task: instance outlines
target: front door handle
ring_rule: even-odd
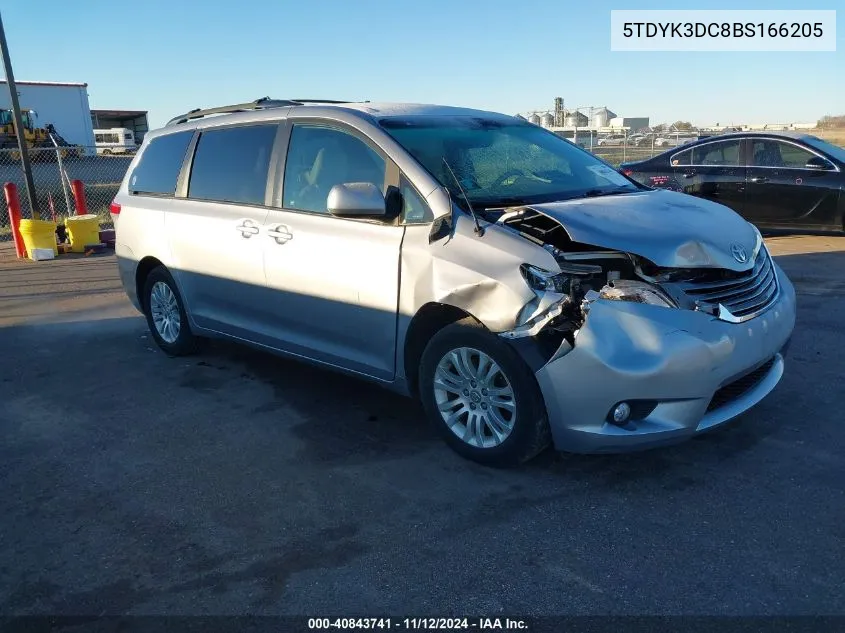
[[[277,244],[284,244],[291,240],[293,236],[288,226],[284,225],[278,225],[267,231],[267,235],[275,239]]]
[[[250,219],[244,219],[236,226],[236,230],[238,230],[244,238],[248,238],[259,233],[259,228],[256,222]]]
[[[768,182],[768,178],[764,177],[753,177],[750,179],[752,183],[764,183]]]

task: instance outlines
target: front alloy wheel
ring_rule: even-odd
[[[550,431],[543,398],[533,373],[521,356],[508,342],[487,330],[474,319],[468,317],[439,330],[426,345],[419,365],[418,394],[428,417],[452,449],[466,458],[489,466],[510,466],[526,461],[546,448],[550,442]]]
[[[434,395],[443,421],[453,433],[468,445],[479,448],[491,448],[499,445],[507,439],[513,430],[516,419],[516,405],[513,388],[501,368],[491,357],[479,350],[462,346],[445,354],[438,363],[434,381]]]

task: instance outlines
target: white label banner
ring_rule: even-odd
[[[836,51],[836,10],[611,10],[611,51],[725,51],[748,52],[771,51]]]

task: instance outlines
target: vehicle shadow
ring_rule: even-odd
[[[273,397],[249,410],[253,414],[281,414],[285,411],[295,410],[303,413],[306,420],[291,427],[292,434],[304,444],[306,456],[321,462],[350,461],[365,461],[377,456],[394,458],[428,449],[439,442],[432,425],[428,423],[418,402],[390,391],[384,387],[328,369],[273,354],[224,340],[215,340],[208,343],[202,356],[192,359],[199,370],[215,369],[224,372],[236,371],[238,381],[245,382],[257,381],[273,387]],[[203,385],[189,377],[182,384],[193,389]]]

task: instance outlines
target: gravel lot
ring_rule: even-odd
[[[113,256],[34,263],[14,261],[5,244],[0,263],[0,544],[0,614],[264,614],[333,615],[768,614],[845,614],[845,458],[845,418],[837,402],[844,389],[845,237],[775,237],[768,242],[800,293],[799,320],[784,379],[772,396],[736,423],[677,447],[632,455],[585,457],[547,453],[522,469],[498,472],[463,461],[436,438],[414,403],[355,380],[220,342],[196,359],[169,359],[155,349],[142,320],[119,290]]]

